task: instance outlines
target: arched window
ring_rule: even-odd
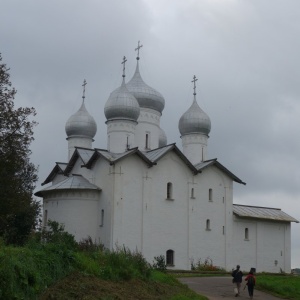
[[[206,221],[206,230],[211,230],[210,227],[210,221],[208,218]]]
[[[213,201],[213,192],[211,188],[209,190],[209,201]]]
[[[249,240],[249,229],[247,228],[245,228],[245,240]]]
[[[149,136],[147,132],[145,139],[145,148],[148,149],[149,147]]]
[[[104,209],[102,209],[101,212],[100,226],[101,227],[105,226],[104,225]]]
[[[173,197],[172,192],[173,192],[172,189],[172,184],[173,183],[169,182],[167,184],[167,199],[172,199],[172,195]]]
[[[191,198],[195,199],[193,198],[195,198],[194,189],[195,188],[191,188]]]
[[[166,255],[166,265],[169,266],[174,266],[174,251],[172,250],[167,250]]]

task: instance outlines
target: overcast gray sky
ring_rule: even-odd
[[[164,95],[166,102],[161,121],[161,127],[165,130],[169,143],[175,142],[181,150],[181,141],[178,126],[179,117],[190,107],[193,98],[192,77],[197,76],[197,100],[200,106],[211,118],[212,126],[208,147],[208,158],[215,158],[237,176],[246,182],[246,186],[234,184],[234,203],[280,208],[300,221],[300,170],[299,165],[300,141],[299,137],[300,117],[300,2],[295,0],[90,0],[1,0],[0,37],[0,51],[10,71],[12,84],[17,89],[16,106],[32,106],[36,108],[38,125],[35,129],[35,140],[32,146],[32,161],[39,166],[39,187],[54,166],[54,161],[67,161],[67,146],[65,124],[68,118],[80,108],[83,80],[87,79],[86,96],[86,106],[97,122],[98,128],[93,147],[106,148],[106,131],[104,105],[111,91],[120,86],[122,70],[121,62],[124,55],[128,58],[126,69],[128,81],[133,74],[136,64],[135,48],[139,39],[143,45],[140,54],[140,69],[144,81]],[[292,223],[292,267],[300,267],[300,224]]]

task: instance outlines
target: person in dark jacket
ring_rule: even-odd
[[[240,265],[237,265],[236,269],[232,272],[233,282],[236,286],[235,293],[235,297],[239,296],[240,292],[241,285],[242,281],[243,274],[241,270],[240,269]]]
[[[255,287],[256,280],[255,276],[254,276],[252,271],[251,270],[247,276],[246,275],[245,281],[247,281],[247,284],[246,284],[248,288],[248,291],[250,299],[253,299],[254,285]]]

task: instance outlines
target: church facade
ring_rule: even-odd
[[[144,82],[139,71],[139,50],[141,46],[138,46],[137,68],[130,82],[125,83],[125,56],[123,62],[123,77],[121,86],[111,93],[104,108],[107,128],[107,149],[93,148],[92,144],[97,128],[96,122],[85,108],[85,93],[80,109],[68,119],[65,127],[68,144],[68,162],[57,163],[44,182],[47,186],[34,194],[43,198],[44,227],[50,219],[64,224],[67,231],[73,234],[78,241],[88,237],[110,249],[124,245],[132,250],[139,250],[151,264],[156,256],[164,255],[169,269],[189,270],[192,262],[211,260],[215,266],[230,270],[238,263],[244,271],[254,267],[257,271],[290,272],[291,266],[291,222],[299,222],[279,209],[233,204],[233,184],[246,184],[215,159],[207,159],[207,146],[211,125],[210,119],[197,103],[196,94],[196,77],[194,76],[194,91],[192,104],[179,120],[179,130],[182,141],[182,151],[174,144],[167,144],[166,135],[160,125],[160,120],[165,104],[163,96]]]

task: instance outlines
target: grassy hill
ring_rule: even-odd
[[[7,246],[0,242],[0,299],[8,300],[13,299],[31,300],[46,299],[104,299],[159,299],[182,300],[186,299],[203,300],[208,298],[197,295],[182,284],[172,275],[166,273],[163,261],[150,265],[139,252],[132,252],[124,246],[111,250],[106,249],[102,246],[94,244],[91,238],[76,244],[73,236],[65,232],[62,226],[52,221],[50,225],[50,231],[44,231],[40,233],[35,233],[26,246],[20,247]]]

